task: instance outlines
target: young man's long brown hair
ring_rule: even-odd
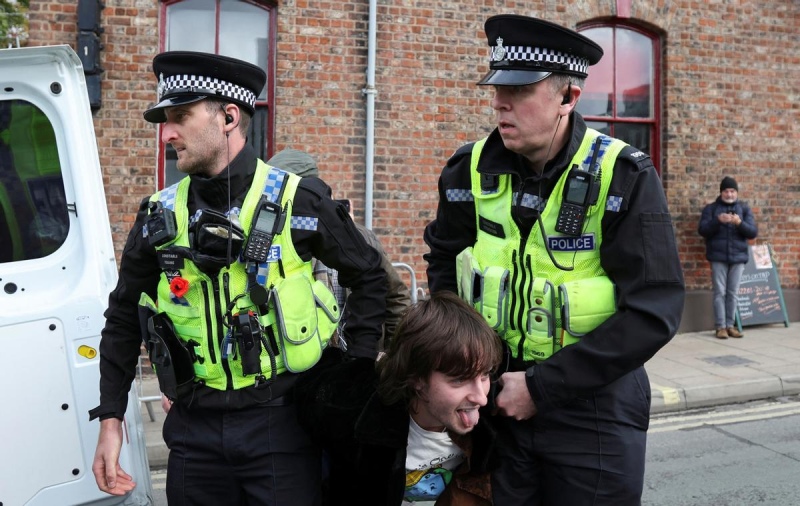
[[[415,381],[419,379],[427,380],[432,372],[437,371],[456,378],[470,379],[493,371],[500,364],[502,352],[499,338],[478,312],[451,292],[436,292],[428,299],[419,302],[409,308],[401,319],[386,355],[377,364],[379,378],[378,393],[384,403],[391,404],[403,401],[407,406],[413,397]]]

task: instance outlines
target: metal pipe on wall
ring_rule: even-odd
[[[375,84],[376,34],[376,20],[377,0],[369,0],[368,37],[367,85],[363,92],[366,96],[366,125],[365,182],[365,211],[364,224],[367,229],[372,229],[373,209],[374,150],[374,131],[375,97],[376,93]]]

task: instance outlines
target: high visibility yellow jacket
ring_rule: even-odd
[[[588,170],[593,161],[599,169],[597,178],[599,186],[597,201],[588,210],[580,236],[563,235],[555,230],[566,182],[571,171],[563,172],[540,216],[546,236],[536,225],[525,238],[511,217],[511,210],[516,198],[510,175],[498,175],[490,186],[476,169],[486,138],[473,146],[471,164],[471,193],[475,203],[477,237],[474,245],[457,256],[457,271],[459,294],[476,308],[508,344],[513,357],[527,362],[545,360],[564,346],[571,344],[606,320],[615,310],[614,287],[601,266],[599,250],[602,239],[601,223],[617,156],[626,144],[589,128],[570,164]],[[558,268],[550,257],[551,253],[557,264],[570,270]]]

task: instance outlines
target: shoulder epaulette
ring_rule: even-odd
[[[632,162],[636,165],[639,171],[654,167],[651,157],[646,153],[632,146],[625,146],[618,155],[618,159],[626,159]]]
[[[474,144],[474,142],[463,145],[454,152],[450,157],[448,161],[448,165],[452,165],[459,160],[465,156],[471,155]]]
[[[298,185],[298,189],[303,189],[310,192],[320,198],[330,194],[331,191],[329,186],[321,179],[317,177],[302,177]]]

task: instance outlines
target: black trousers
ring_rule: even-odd
[[[650,390],[648,378],[643,368],[639,368],[600,390],[572,401],[566,406],[522,422],[509,418],[497,418],[500,468],[492,474],[493,503],[505,506],[637,506],[641,504],[646,448],[646,432],[649,424]]]
[[[296,412],[293,404],[268,406],[232,411],[190,409],[176,402],[170,410],[163,426],[163,437],[170,451],[168,462],[166,493],[169,506],[287,506],[318,506],[321,502],[321,453],[296,422]]]

